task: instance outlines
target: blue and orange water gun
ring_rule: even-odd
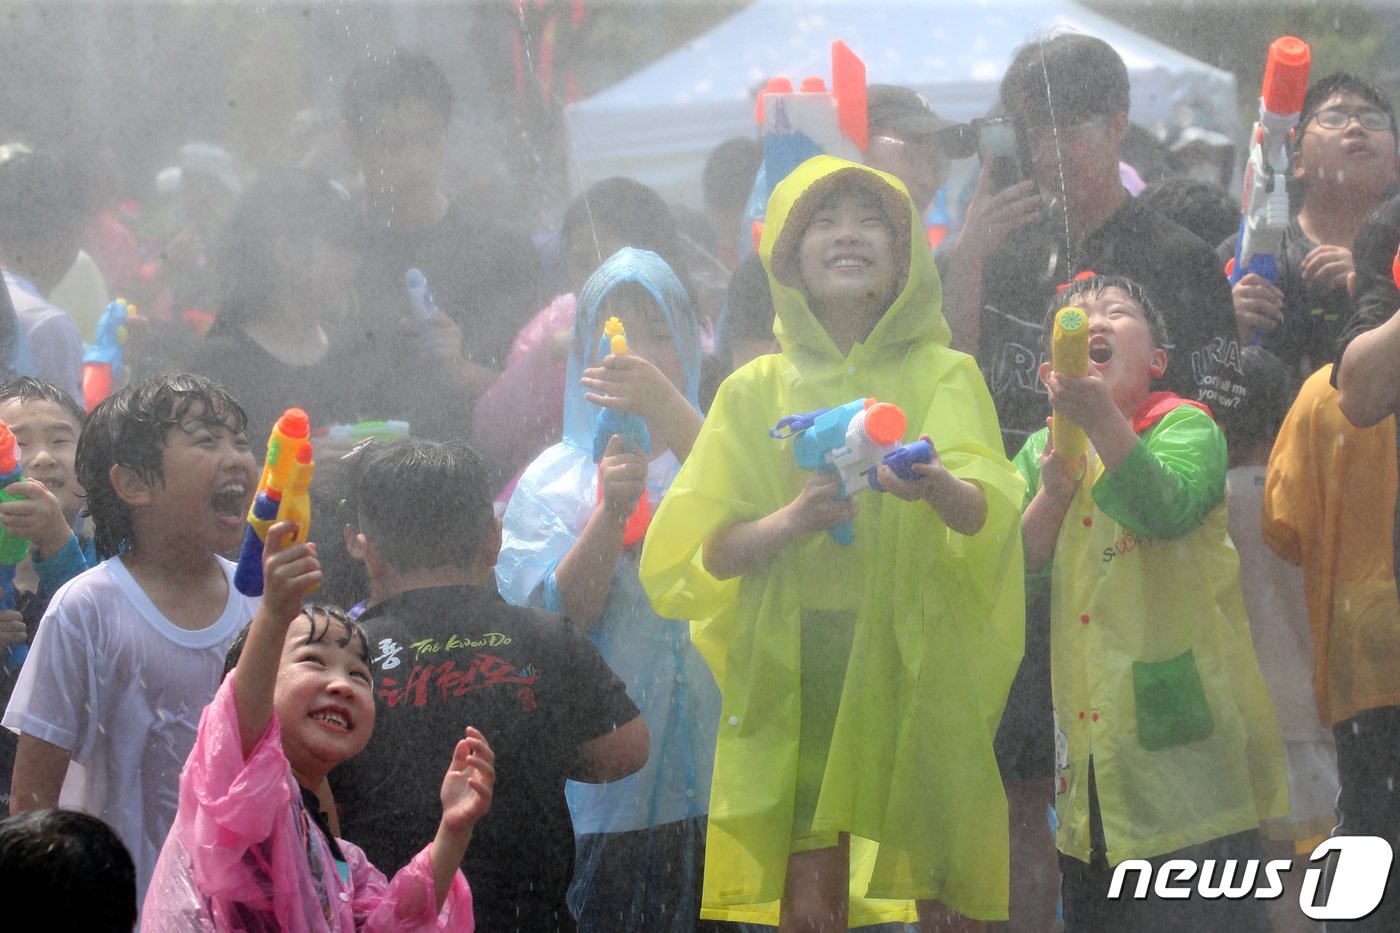
[[[248,525],[234,576],[235,589],[246,596],[261,596],[264,588],[262,560],[268,528],[277,521],[294,521],[298,526],[295,534],[286,541],[287,545],[305,540],[309,531],[311,517],[309,489],[314,473],[308,416],[301,408],[289,408],[277,421],[270,436],[264,467],[253,502],[248,512]]]
[[[842,486],[839,498],[848,498],[865,489],[883,490],[878,481],[878,466],[887,464],[900,478],[912,480],[917,476],[912,468],[915,463],[931,463],[933,445],[924,439],[902,446],[898,445],[907,425],[906,414],[895,404],[862,397],[838,407],[784,417],[768,434],[775,439],[793,438],[793,453],[798,466],[805,470],[830,472],[839,478]],[[836,543],[848,546],[854,539],[854,525],[849,521],[831,527],[827,532]]]
[[[119,298],[109,302],[99,320],[94,342],[84,353],[82,385],[85,405],[89,412],[110,394],[120,381],[124,360],[124,350],[128,335],[127,322],[137,314],[136,307]]]

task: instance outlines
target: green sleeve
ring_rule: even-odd
[[[1013,464],[1025,481],[1026,488],[1021,508],[1024,512],[1040,488],[1040,461],[1048,440],[1048,428],[1041,430],[1030,436],[1013,460]],[[1049,587],[1053,564],[1053,556],[1042,567],[1034,571],[1027,570],[1025,574],[1027,603],[1037,599]]]
[[[1224,498],[1228,458],[1224,436],[1209,415],[1192,405],[1182,405],[1166,415],[1142,436],[1119,469],[1101,476],[1092,489],[1093,500],[1106,514],[1136,534],[1151,539],[1169,540],[1179,538],[1198,526]]]

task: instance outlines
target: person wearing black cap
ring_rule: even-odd
[[[873,83],[867,89],[868,127],[869,140],[865,164],[899,178],[907,188],[911,198],[921,212],[926,211],[947,179],[951,160],[970,156],[975,150],[975,138],[964,125],[939,117],[924,97],[909,87]]]

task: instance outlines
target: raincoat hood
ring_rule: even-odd
[[[829,156],[817,156],[801,164],[775,188],[769,200],[759,253],[769,274],[776,314],[774,332],[785,352],[797,351],[826,357],[845,358],[812,311],[798,268],[797,250],[813,214],[832,193],[849,186],[876,195],[892,225],[898,288],[896,297],[863,343],[868,347],[884,348],[916,342],[929,342],[947,346],[951,333],[941,310],[941,281],[917,213],[903,184],[892,175]]]
[[[680,280],[662,258],[653,252],[628,247],[620,250],[606,261],[586,282],[578,298],[566,375],[563,426],[563,443],[590,450],[598,414],[602,409],[586,400],[580,382],[585,368],[599,365],[598,344],[600,309],[608,295],[623,282],[637,282],[652,296],[667,321],[685,373],[685,385],[680,389],[688,402],[699,411],[698,394],[701,366],[701,351],[697,318],[692,302]]]

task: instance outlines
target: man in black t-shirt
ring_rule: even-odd
[[[447,78],[430,58],[401,48],[390,56],[364,61],[347,82],[342,106],[346,141],[364,177],[364,261],[361,269],[358,313],[345,322],[338,335],[355,350],[362,367],[356,374],[398,417],[409,421],[414,435],[443,439],[467,439],[474,400],[499,377],[515,335],[546,302],[538,254],[528,238],[507,228],[497,219],[450,200],[441,190],[453,97]],[[424,333],[415,327],[404,276],[411,267],[421,270],[441,311]]]
[[[565,779],[598,782],[617,780],[642,768],[648,753],[648,731],[635,705],[592,643],[562,616],[508,605],[495,590],[493,568],[500,545],[500,530],[480,457],[461,444],[409,441],[371,451],[356,484],[353,506],[359,520],[351,550],[364,560],[371,583],[371,606],[360,619],[369,634],[376,695],[376,728],[365,752],[332,772],[343,837],[361,846],[375,865],[390,875],[410,860],[434,831],[441,781],[434,766],[472,724],[482,731],[496,752],[496,777],[491,812],[478,823],[462,868],[472,888],[477,929],[493,933],[571,931],[576,927],[564,900],[574,869],[574,836],[564,790]]]
[[[1353,242],[1364,220],[1394,188],[1397,174],[1396,129],[1392,104],[1378,88],[1357,76],[1335,72],[1316,81],[1306,93],[1295,136],[1292,174],[1303,195],[1301,205],[1284,234],[1276,281],[1272,284],[1255,274],[1245,275],[1231,290],[1241,341],[1250,341],[1256,332],[1262,333],[1262,346],[1280,358],[1298,383],[1334,358],[1334,348],[1351,309],[1346,280],[1354,269]],[[1218,251],[1222,262],[1233,258],[1239,234],[1224,241]]]

